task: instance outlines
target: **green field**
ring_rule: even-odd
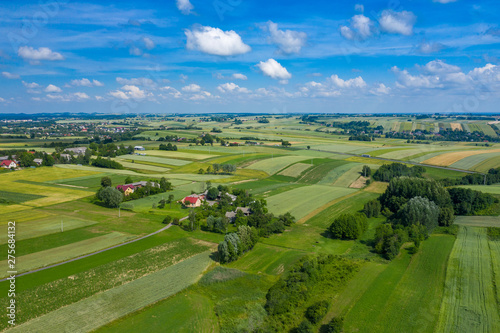
[[[499,227],[500,229],[500,217],[496,216],[456,216],[454,224],[466,226],[477,227]]]
[[[83,332],[91,331],[133,312],[178,292],[195,282],[211,262],[208,251],[174,265],[126,284],[95,295],[32,320],[11,330],[13,332],[25,332],[29,331],[46,332],[62,331]],[[182,275],[182,279],[177,278]]]
[[[442,332],[500,332],[500,320],[498,304],[495,287],[491,282],[495,277],[492,262],[493,258],[498,258],[498,247],[490,248],[486,233],[486,229],[462,226],[459,231],[456,242],[450,257],[446,275],[445,290],[442,302],[437,331]],[[493,257],[490,252],[495,252]]]
[[[308,157],[300,156],[283,156],[274,158],[267,159],[255,162],[246,167],[250,169],[260,170],[272,175],[288,166],[288,165],[305,160]]]
[[[191,163],[190,161],[185,161],[185,160],[163,157],[152,156],[130,155],[123,155],[117,157],[117,160],[129,160],[143,162],[148,162],[175,166],[182,166]]]
[[[303,172],[312,167],[312,165],[310,164],[300,163],[296,163],[287,168],[279,173],[279,175],[287,176],[292,177],[296,177],[300,176]]]
[[[336,199],[356,191],[351,189],[318,185],[310,185],[312,186],[302,187],[272,196],[267,199],[269,211],[279,215],[289,212],[298,219],[299,219],[307,215],[308,213],[325,204]]]

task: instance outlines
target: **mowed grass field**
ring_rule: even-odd
[[[452,165],[465,158],[472,156],[484,154],[496,153],[500,153],[500,149],[490,149],[486,150],[482,149],[483,150],[474,150],[464,151],[445,153],[428,159],[423,161],[423,163],[441,166],[448,166]]]
[[[346,315],[346,320],[343,332],[434,332],[439,315],[440,302],[444,287],[448,258],[453,247],[455,237],[448,235],[434,235],[424,242],[419,252],[412,257],[407,251],[403,250],[399,257],[395,259],[377,276],[352,308]],[[363,281],[359,280],[358,284],[363,285]]]
[[[293,155],[289,156],[284,156],[262,160],[253,163],[245,168],[251,169],[260,170],[272,175],[283,169],[289,165],[298,162],[308,159],[307,157],[303,156],[296,156]]]
[[[267,198],[268,206],[269,211],[277,215],[289,212],[298,219],[302,218],[315,209],[331,201],[356,191],[357,190],[338,187],[318,185],[309,185],[311,186],[302,187],[281,193]]]
[[[500,332],[500,320],[496,286],[492,283],[495,277],[492,262],[499,257],[498,247],[493,248],[489,246],[485,228],[461,226],[452,252],[450,256],[446,277],[444,297],[442,302],[437,331],[442,332]]]
[[[287,168],[279,173],[279,175],[294,177],[294,178],[300,176],[303,172],[312,167],[312,165],[310,164],[300,163],[296,163]]]
[[[89,332],[146,306],[176,293],[196,282],[211,262],[209,251],[179,262],[172,266],[120,286],[95,295],[54,311],[11,329],[10,332],[28,332],[32,331],[41,332]]]

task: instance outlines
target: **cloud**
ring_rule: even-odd
[[[187,15],[191,14],[194,7],[190,2],[189,0],[176,0],[177,7],[181,12],[182,14]]]
[[[349,40],[364,40],[370,37],[374,32],[374,23],[367,17],[361,14],[352,17],[350,21],[350,26],[340,26],[340,32],[343,37]]]
[[[425,43],[420,44],[419,49],[420,52],[426,54],[439,52],[440,51],[447,48],[447,46],[441,43],[429,43],[423,42]]]
[[[30,83],[28,83],[24,81],[22,81],[23,85],[27,88],[32,89],[39,88],[40,86],[40,85],[34,82]]]
[[[143,36],[142,41],[144,44],[146,48],[146,49],[151,50],[155,47],[155,43],[148,37],[144,37]]]
[[[2,102],[2,103],[7,101],[3,98],[1,96],[0,98],[0,102]]]
[[[208,98],[213,96],[208,92],[206,91],[201,91],[201,92],[190,97],[189,99],[195,101],[207,99]]]
[[[274,79],[278,79],[284,81],[288,80],[293,76],[287,71],[288,70],[275,60],[273,59],[269,59],[265,62],[260,62],[257,66],[263,73],[265,75],[270,77]]]
[[[187,43],[186,45],[189,50],[197,50],[204,53],[221,56],[232,56],[246,53],[251,50],[250,46],[244,44],[240,36],[234,31],[223,31],[218,28],[200,26],[191,30],[186,29],[185,34],[187,38]]]
[[[58,87],[52,84],[49,84],[45,89],[44,91],[48,93],[56,93],[63,92],[61,91],[63,90]]]
[[[354,8],[355,8],[356,11],[363,13],[364,11],[364,5],[360,4],[356,4]]]
[[[440,4],[445,4],[455,2],[458,0],[433,0],[433,2],[442,3]]]
[[[116,77],[116,82],[122,85],[135,85],[139,86],[152,87],[156,86],[156,84],[152,79],[141,77],[143,78],[135,78],[127,79],[119,77]]]
[[[153,94],[140,89],[140,88],[134,85],[125,85],[119,90],[109,92],[109,96],[110,95],[116,98],[125,100],[132,99],[143,99],[147,97],[153,96]]]
[[[300,52],[301,48],[305,45],[307,37],[307,33],[288,30],[279,30],[277,24],[270,21],[268,23],[268,29],[270,33],[270,41],[278,46],[280,52],[287,54],[298,53]]]
[[[338,77],[338,75],[332,75],[329,79],[336,87],[341,88],[362,88],[366,87],[366,83],[361,76],[354,78],[355,79],[344,80]]]
[[[166,86],[159,89],[162,91],[163,91],[167,92],[169,96],[171,96],[175,98],[180,98],[182,95],[178,90],[174,88],[169,86]]]
[[[93,86],[103,86],[103,84],[97,80],[90,81],[89,79],[83,78],[79,80],[78,79],[72,80],[71,81],[71,85],[76,86],[92,87]]]
[[[248,79],[247,76],[239,73],[236,73],[232,75],[232,77],[233,79],[246,80]]]
[[[79,99],[87,99],[91,98],[85,93],[81,92],[77,92],[73,94],[75,95],[74,96],[78,98]]]
[[[130,47],[129,52],[130,55],[141,56],[143,54],[142,50],[135,46],[131,46],[133,47]]]
[[[411,12],[407,11],[397,12],[390,10],[384,10],[379,18],[379,22],[381,30],[385,32],[393,34],[410,35],[413,33],[413,26],[416,21],[416,16]]]
[[[119,99],[128,100],[129,98],[129,96],[125,93],[123,91],[117,90],[115,91],[108,92],[110,93],[108,94],[114,97]]]
[[[380,96],[389,94],[391,90],[391,88],[384,85],[385,84],[380,83],[379,85],[375,87],[370,90],[370,93]]]
[[[235,92],[240,93],[249,93],[250,91],[246,88],[240,87],[234,83],[226,83],[218,86],[218,90],[223,93],[231,93]]]
[[[53,61],[64,60],[65,58],[59,53],[53,51],[46,47],[41,47],[35,50],[33,47],[23,46],[18,48],[18,55],[25,60],[30,60],[31,63],[38,63],[43,60]]]
[[[199,85],[195,84],[191,84],[182,88],[182,91],[187,92],[193,93],[201,91],[201,87]]]
[[[444,62],[440,60],[433,60],[435,61],[431,61],[424,66],[422,67],[423,71],[424,71],[429,74],[437,74],[456,73],[461,72],[461,69],[457,66],[451,65]]]
[[[20,79],[20,75],[14,74],[7,72],[2,72],[2,76],[8,79]]]

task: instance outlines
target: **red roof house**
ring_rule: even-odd
[[[7,168],[15,168],[17,167],[17,163],[15,161],[11,160],[5,160],[0,163],[0,167]]]
[[[190,207],[200,207],[201,205],[201,201],[199,197],[197,196],[188,196],[183,199],[182,198],[182,202],[185,206]]]

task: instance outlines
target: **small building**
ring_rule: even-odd
[[[201,205],[201,201],[199,197],[197,196],[188,196],[184,198],[180,201],[187,207],[200,207]]]
[[[127,196],[134,192],[135,190],[135,186],[133,185],[118,185],[117,184],[116,189],[123,191],[125,196]]]
[[[135,187],[144,187],[146,186],[148,182],[146,181],[141,181],[133,183],[123,185],[125,186],[129,186],[131,185]],[[158,183],[154,182],[150,182],[152,187],[158,187],[159,189],[160,185]]]
[[[234,222],[234,219],[235,221],[237,215],[237,211],[242,211],[245,216],[249,216],[251,212],[249,208],[245,207],[238,207],[234,210],[236,211],[228,212],[225,214],[226,218],[228,218],[230,222]]]
[[[33,161],[39,166],[41,166],[43,162],[43,160],[39,158],[35,158]]]
[[[67,148],[63,151],[68,152],[78,155],[85,155],[87,148],[85,147],[78,147],[76,148]]]
[[[60,154],[60,157],[66,159],[66,160],[70,160],[71,159],[71,155],[69,154]]]
[[[11,160],[4,160],[0,163],[0,167],[7,168],[17,168],[17,163],[15,161]]]
[[[135,145],[134,150],[142,151],[145,151],[146,149],[142,146],[136,146]]]

